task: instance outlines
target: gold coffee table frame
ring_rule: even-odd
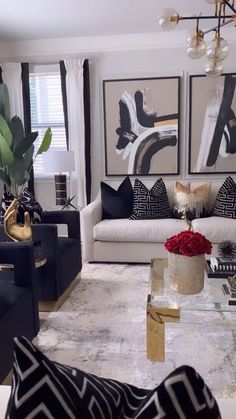
[[[147,302],[147,358],[152,361],[165,362],[165,323],[168,322],[175,323],[180,321],[180,309],[176,308],[152,305],[152,302],[155,295],[162,295],[164,292],[164,270],[168,265],[167,259],[158,259],[156,258],[151,260],[149,284],[149,288]]]

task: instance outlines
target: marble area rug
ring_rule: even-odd
[[[85,264],[82,270],[81,279],[70,296],[57,312],[52,312],[43,323],[36,341],[37,345],[50,359],[71,365],[100,376],[108,377],[130,383],[145,388],[152,388],[161,382],[172,370],[181,365],[188,364],[194,367],[202,376],[217,398],[236,398],[236,312],[234,319],[220,316],[220,313],[210,314],[206,321],[206,314],[202,314],[205,318],[201,320],[198,314],[196,323],[187,322],[183,324],[166,324],[166,361],[162,363],[154,363],[146,359],[146,304],[148,288],[149,265],[115,264]],[[233,322],[234,326],[229,325],[229,320]]]

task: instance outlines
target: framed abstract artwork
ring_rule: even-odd
[[[209,78],[203,75],[198,75],[190,76],[189,95],[189,174],[210,173],[218,174],[229,173],[236,173],[236,119],[235,115],[236,111],[236,73],[228,73],[214,79]]]
[[[167,77],[128,79],[103,80],[104,127],[105,147],[105,168],[107,176],[138,175],[172,175],[179,174],[179,143],[180,121],[180,76]]]

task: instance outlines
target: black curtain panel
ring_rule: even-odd
[[[68,111],[67,102],[66,83],[66,70],[64,61],[61,60],[59,63],[60,67],[61,83],[62,98],[63,106],[64,117],[65,125],[66,138],[67,148],[68,149],[69,144],[68,125]]]
[[[88,59],[84,59],[84,107],[85,129],[85,160],[86,182],[86,189],[87,203],[88,205],[91,201],[91,135],[90,112],[90,88],[89,67],[89,63]]]
[[[25,133],[27,134],[31,132],[31,122],[30,101],[30,96],[29,75],[29,63],[23,63],[21,64],[22,70],[22,91],[23,101],[24,121]],[[33,166],[30,173],[30,178],[28,182],[28,188],[30,192],[34,195],[34,175]]]
[[[2,68],[0,65],[0,84],[4,83],[3,82],[2,75]]]
[[[91,136],[90,113],[90,92],[89,69],[89,63],[86,58],[84,61],[84,112],[85,134],[85,163],[86,185],[86,195],[88,205],[91,201]],[[68,130],[68,110],[67,105],[66,82],[66,70],[64,61],[60,61],[61,84],[64,115],[65,121],[65,127],[66,133],[67,145],[68,147],[68,137],[69,139]]]

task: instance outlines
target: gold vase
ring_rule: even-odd
[[[196,294],[202,291],[204,284],[204,276],[205,256],[204,254],[193,256],[186,256],[168,252],[168,276],[169,286],[177,292],[183,294]]]

